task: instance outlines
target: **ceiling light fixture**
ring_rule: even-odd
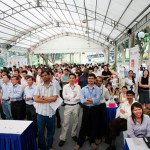
[[[82,19],[82,23],[87,23],[87,21],[91,21],[95,19],[92,19],[88,20],[84,19],[83,21]]]

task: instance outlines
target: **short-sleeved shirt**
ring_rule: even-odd
[[[112,74],[109,70],[107,71],[104,70],[102,73],[103,76],[107,76],[110,75],[111,77]],[[104,77],[104,81],[105,80],[109,77]]]
[[[36,86],[34,83],[31,87],[27,86],[24,91],[24,97],[32,97],[32,99],[24,102],[26,102],[26,104],[31,105],[33,105],[34,99],[33,101],[34,94],[36,87]]]
[[[69,75],[67,75],[63,74],[61,77],[61,81],[63,82],[65,80],[69,80]],[[67,84],[69,83],[62,83],[62,87],[63,86]]]
[[[34,95],[37,95],[41,97],[44,96],[48,96],[48,97],[56,95],[58,96],[56,84],[52,83],[51,82],[47,88],[44,84],[45,83],[40,83],[42,84],[39,84],[36,88]],[[36,109],[36,112],[41,115],[46,116],[52,117],[55,113],[55,112],[51,107],[49,104],[51,103],[39,103],[35,102],[34,105]]]

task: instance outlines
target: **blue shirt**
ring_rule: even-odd
[[[33,101],[34,94],[36,87],[33,83],[31,87],[27,86],[24,91],[24,98],[27,98],[32,97],[32,99],[30,100],[25,100],[26,104],[31,105],[33,105],[34,99]]]
[[[88,85],[84,87],[83,87],[81,91],[81,103],[87,106],[92,106],[99,105],[101,100],[101,92],[98,86],[94,85],[91,90],[89,87],[89,85]],[[86,100],[86,98],[91,98],[93,102],[92,104],[85,104]]]
[[[0,88],[4,82],[3,83],[3,78],[0,78]]]
[[[85,85],[86,87],[88,83],[88,76],[82,75],[79,77],[79,84],[82,89]]]
[[[61,78],[62,83],[63,81],[65,80],[69,80],[69,75],[67,75],[63,74]],[[63,83],[62,84],[63,87],[65,85],[69,83]]]
[[[17,85],[13,85],[11,89],[10,98],[11,101],[18,101],[22,100],[23,92],[23,87],[19,84],[15,84]]]
[[[13,86],[11,82],[6,83],[8,84],[4,83],[3,83],[1,87],[2,89],[2,99],[7,100],[9,99],[10,93]]]

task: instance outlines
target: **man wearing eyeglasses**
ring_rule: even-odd
[[[83,105],[83,112],[81,125],[80,129],[79,136],[77,143],[74,148],[74,150],[79,150],[80,148],[83,144],[88,133],[88,135],[90,144],[93,150],[95,150],[97,147],[95,143],[97,133],[98,123],[97,125],[98,119],[97,115],[98,109],[98,107],[100,103],[101,97],[101,90],[100,92],[99,87],[94,84],[96,77],[94,74],[89,74],[88,77],[88,85],[82,88],[81,95],[81,102]]]
[[[11,81],[13,85],[13,86],[10,93],[10,100],[11,106],[12,116],[14,120],[24,120],[26,115],[26,111],[25,102],[23,99],[23,89],[22,85],[18,84],[19,80],[19,78],[15,76],[13,76],[11,77]]]

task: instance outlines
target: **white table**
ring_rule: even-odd
[[[126,138],[126,143],[128,146],[129,150],[150,150],[147,146],[143,139],[144,138]]]
[[[26,129],[32,122],[33,121],[25,121],[11,120],[0,120],[0,133],[4,133],[15,134],[22,134]]]
[[[28,121],[4,120],[0,120],[0,150],[11,150],[37,150],[37,145],[33,126],[32,121]]]

